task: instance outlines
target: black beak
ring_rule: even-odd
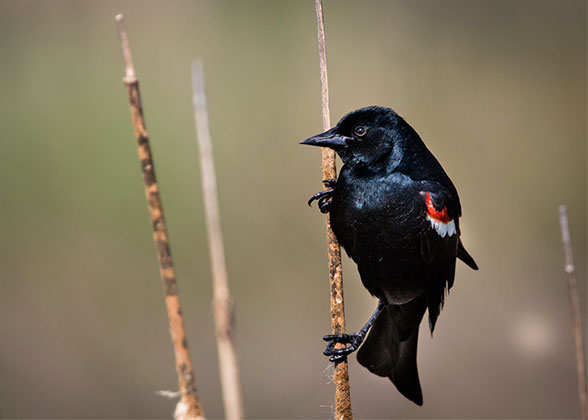
[[[343,148],[347,146],[347,140],[351,138],[341,135],[335,132],[333,128],[329,130],[300,142],[300,144],[318,146],[322,147],[326,147],[337,150]]]

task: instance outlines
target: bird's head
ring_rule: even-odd
[[[390,155],[396,148],[402,138],[408,124],[391,109],[373,106],[359,109],[346,115],[332,128],[327,131],[302,141],[301,144],[311,145],[331,148],[337,152],[344,163],[351,163],[369,165],[377,162]]]

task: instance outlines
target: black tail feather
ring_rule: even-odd
[[[374,323],[370,332],[364,343],[359,350],[357,356],[358,362],[377,375],[389,378],[401,394],[418,405],[423,405],[423,400],[417,366],[417,349],[419,325],[426,308],[426,301],[423,296],[403,305],[389,305],[384,308]]]

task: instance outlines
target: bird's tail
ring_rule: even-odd
[[[422,405],[423,401],[416,361],[419,325],[426,309],[426,299],[422,296],[404,305],[388,305],[381,312],[374,323],[368,336],[356,355],[358,361],[373,373],[383,377],[389,377],[401,394],[418,405]]]

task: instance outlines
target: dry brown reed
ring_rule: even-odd
[[[328,247],[328,254],[331,316],[332,334],[345,334],[344,297],[340,246],[331,228],[328,212],[326,218],[326,227]],[[323,129],[327,130],[331,127],[330,116],[325,34],[322,4],[322,0],[315,0],[320,68]],[[347,358],[335,363],[334,373],[335,395],[335,420],[349,420],[353,418],[352,412]],[[322,176],[324,180],[336,178],[336,169],[335,152],[327,148],[322,148]],[[342,348],[343,344],[338,344],[335,348]]]
[[[175,364],[178,377],[181,398],[176,408],[175,417],[182,420],[204,419],[203,409],[198,399],[182,314],[180,307],[176,277],[171,257],[168,236],[164,218],[161,197],[155,175],[154,165],[144,118],[138,83],[122,15],[118,14],[115,18],[121,43],[125,67],[125,75],[123,80],[127,88],[132,118],[145,187],[146,196],[153,230],[153,238],[158,258],[160,274],[165,293],[165,299],[169,320],[171,336],[175,355]]]

